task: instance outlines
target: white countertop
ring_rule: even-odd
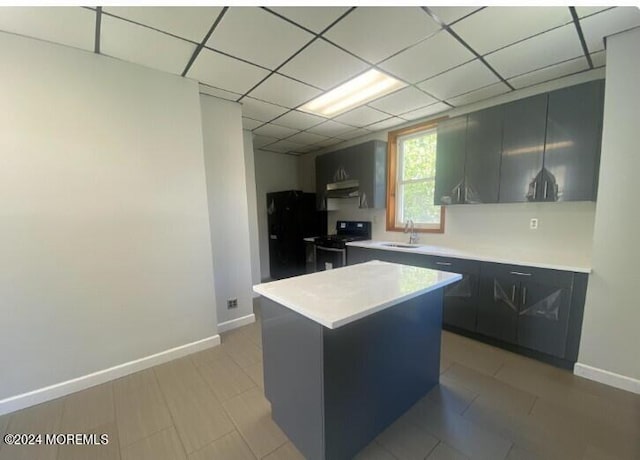
[[[443,287],[461,279],[461,275],[417,267],[378,261],[371,261],[365,263],[353,265],[265,283],[253,286],[254,291],[330,329],[334,329],[420,295]]]
[[[428,245],[420,245],[419,242],[417,247],[407,248],[385,246],[387,243],[398,244],[398,242],[367,240],[347,243],[348,246],[403,252],[407,252],[421,254],[481,261],[525,266],[568,271],[583,273],[590,273],[592,268],[584,264],[576,265],[563,263],[557,259],[563,256],[527,252],[522,250],[518,251],[512,250],[507,254],[492,254],[482,250],[475,251],[468,249],[462,250],[444,247]]]

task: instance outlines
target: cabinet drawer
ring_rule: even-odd
[[[519,282],[532,282],[551,285],[561,287],[571,287],[573,282],[573,272],[524,266],[483,262],[480,269],[483,276],[492,277],[510,278]]]
[[[424,266],[427,268],[456,273],[480,274],[480,262],[468,260],[453,258],[434,256],[423,256],[425,260]]]

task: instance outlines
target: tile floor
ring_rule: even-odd
[[[574,376],[570,373],[445,331],[442,344],[441,383],[358,455],[358,459],[386,460],[403,459],[564,459],[640,459],[640,397]],[[222,345],[63,398],[0,417],[0,432],[21,433],[81,432],[109,434],[110,443],[103,447],[11,447],[0,444],[0,460],[29,459],[73,460],[78,459],[164,460],[247,459],[291,460],[304,458],[270,418],[270,407],[263,394],[261,341],[259,322],[222,335]]]

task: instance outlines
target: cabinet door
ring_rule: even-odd
[[[547,132],[544,165],[556,182],[543,184],[547,191],[547,196],[553,195],[556,200],[563,201],[595,200],[597,175],[599,164],[603,110],[604,86],[602,79],[550,92],[549,97]]]
[[[518,308],[518,300],[519,282],[512,277],[481,273],[476,331],[487,336],[515,344],[517,340]]]
[[[571,288],[551,284],[526,281],[521,284],[520,292],[517,334],[517,341],[518,345],[559,357],[564,357],[565,353],[571,298]]]
[[[503,112],[503,106],[497,106],[469,114],[466,135],[465,187],[463,193],[463,202],[468,203],[498,203],[498,196],[500,180],[500,167],[502,148]]]
[[[443,323],[452,326],[474,332],[476,328],[480,263],[475,261],[426,255],[422,257],[424,261],[422,267],[460,274],[463,276],[462,280],[444,287],[443,314]]]
[[[434,204],[438,205],[445,204],[454,204],[461,203],[463,197],[466,139],[467,117],[463,116],[446,120],[438,124],[437,133],[437,150]]]
[[[503,135],[500,180],[499,202],[523,202],[535,200],[534,194],[540,194],[539,186],[535,185],[537,177],[542,170],[545,139],[547,103],[548,96],[543,94],[508,103],[504,106],[503,123]]]

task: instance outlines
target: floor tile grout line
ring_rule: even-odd
[[[256,458],[263,459],[275,452],[275,451],[279,449],[289,442],[291,442],[287,436],[287,440],[286,440],[281,444],[277,447],[265,454],[260,457],[259,458],[256,454]]]
[[[161,384],[156,372],[157,365],[152,368],[152,372],[154,379],[154,381],[158,387],[166,409],[168,413],[171,420],[172,426],[179,440],[184,453],[187,458],[189,455],[186,448],[185,443],[177,429],[177,426],[175,421],[174,416],[168,403],[167,398]]]
[[[429,458],[440,444],[444,442],[438,438],[433,438],[437,440],[437,442],[431,449],[427,454],[425,457],[425,460],[428,460]]]
[[[534,408],[540,399],[540,396],[536,395],[534,395],[535,397],[533,402],[530,407],[527,415],[532,417],[532,413]]]

